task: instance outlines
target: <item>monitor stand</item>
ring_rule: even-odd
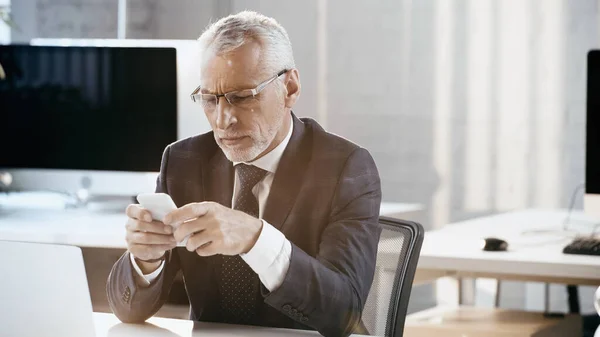
[[[590,215],[599,219],[600,219],[600,194],[598,194],[586,193],[584,197],[584,208],[586,213]]]
[[[83,207],[91,212],[110,213],[118,213],[125,214],[126,209],[128,205],[133,203],[137,203],[135,196],[92,196],[86,202]]]
[[[51,176],[43,177],[31,175],[31,178],[42,179],[42,182],[37,189],[33,183],[23,186],[13,184],[13,177],[10,172],[4,172],[0,171],[0,207],[5,211],[12,209],[53,209],[57,210],[64,209],[68,209],[87,210],[91,212],[108,213],[120,213],[124,214],[126,209],[129,204],[137,203],[135,195],[119,194],[121,195],[114,195],[102,193],[97,193],[98,188],[92,188],[93,183],[91,175],[86,174],[76,179],[74,184],[63,176],[57,175],[53,181],[61,181],[61,179],[67,182],[62,189],[60,183],[52,188],[44,188],[44,181],[50,181]],[[96,185],[105,183],[105,178]],[[149,175],[154,179],[154,175]]]
[[[60,210],[86,210],[91,212],[106,213],[118,213],[125,214],[125,210],[129,204],[135,203],[135,197],[129,196],[121,196],[89,195],[88,191],[79,190],[74,193],[70,193],[50,191],[15,191],[0,193],[0,208],[4,211],[27,209],[32,211],[45,209]]]

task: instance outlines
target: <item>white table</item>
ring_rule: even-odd
[[[425,210],[425,208],[422,204],[414,203],[402,203],[386,202],[382,202],[380,208],[380,215],[385,216],[404,219],[412,219]]]
[[[305,336],[321,336],[317,331],[311,331],[271,328],[248,326],[241,326],[225,324],[197,322],[193,322],[188,320],[181,320],[152,317],[144,324],[129,324],[121,323],[113,314],[98,313],[94,313],[94,319],[96,330],[96,337],[128,337],[132,336],[149,337],[185,337],[189,336],[216,337],[243,336],[253,337],[286,336],[296,337]],[[351,335],[356,337],[364,335]]]
[[[0,197],[0,240],[13,241],[21,241],[73,245],[81,247],[110,248],[126,249],[125,239],[125,228],[126,218],[124,211],[117,213],[95,212],[84,209],[63,209],[60,202],[45,195],[41,205],[29,204],[23,205],[23,200],[14,201],[15,198]],[[423,209],[422,205],[402,203],[386,203],[381,204],[381,214],[386,216],[399,217],[415,214]]]
[[[124,214],[94,213],[86,210],[70,209],[63,210],[41,209],[10,209],[8,210],[0,210],[0,240],[33,242],[72,245],[82,247],[113,248],[126,249],[125,234],[126,217]]]
[[[600,282],[600,257],[562,254],[562,248],[573,239],[558,233],[524,233],[524,231],[560,229],[567,214],[565,210],[524,210],[491,216],[483,217],[448,225],[441,229],[426,233],[417,269],[416,282],[422,282],[443,276],[466,277],[484,277],[514,280],[599,286]],[[573,211],[570,227],[584,233],[590,233],[594,223],[599,223],[600,219],[594,219],[578,211]],[[486,237],[497,237],[505,240],[509,243],[508,252],[487,252],[481,250],[481,240]]]

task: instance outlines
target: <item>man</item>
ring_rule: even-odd
[[[325,336],[347,335],[362,328],[361,315],[373,278],[378,239],[381,231],[378,220],[381,197],[380,182],[375,164],[367,151],[346,140],[326,132],[312,119],[298,119],[291,111],[300,93],[299,73],[295,68],[290,41],[284,29],[274,20],[253,12],[243,12],[222,19],[210,26],[199,39],[202,49],[200,86],[193,92],[192,99],[202,106],[213,131],[173,143],[164,152],[156,190],[170,195],[179,208],[166,216],[162,222],[151,221],[150,213],[137,205],[128,206],[127,237],[128,251],[115,265],[108,279],[107,292],[112,311],[124,322],[142,322],[157,312],[166,299],[176,273],[182,271],[191,308],[190,319],[195,320],[317,330]],[[174,247],[188,236],[186,247]]]

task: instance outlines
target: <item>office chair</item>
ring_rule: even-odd
[[[369,333],[380,336],[393,337],[402,337],[408,304],[418,260],[424,236],[424,228],[418,223],[381,216],[379,222],[383,228],[379,243],[374,280],[363,310],[362,320]]]

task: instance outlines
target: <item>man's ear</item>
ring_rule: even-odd
[[[299,73],[297,69],[291,69],[286,75],[284,81],[285,86],[286,90],[285,97],[285,107],[291,109],[300,95],[301,87],[299,76]]]

